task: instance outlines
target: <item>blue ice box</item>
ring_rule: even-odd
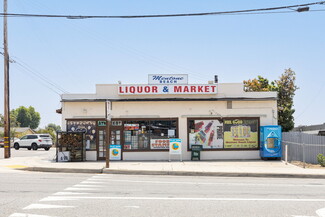
[[[282,127],[278,125],[271,125],[267,126],[261,126],[260,129],[260,155],[261,159],[266,160],[264,159],[273,158],[280,159],[282,156]]]

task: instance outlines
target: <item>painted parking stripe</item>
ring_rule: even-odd
[[[14,213],[8,217],[54,217],[56,216],[41,215],[32,214],[24,213]]]
[[[32,204],[28,206],[22,209],[25,209],[23,210],[36,209],[49,209],[64,208],[73,208],[76,206],[69,206],[59,205],[43,204]]]

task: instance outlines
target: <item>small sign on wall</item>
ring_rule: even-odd
[[[110,145],[110,160],[121,160],[121,145]]]
[[[105,121],[98,121],[98,125],[99,127],[104,126],[106,126],[107,122]]]

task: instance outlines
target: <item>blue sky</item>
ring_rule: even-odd
[[[71,93],[95,93],[95,83],[116,83],[120,80],[124,83],[147,83],[147,74],[158,73],[180,73],[189,74],[190,83],[205,83],[217,73],[220,83],[239,82],[262,75],[270,80],[277,79],[286,68],[291,68],[297,73],[297,85],[301,88],[295,93],[296,125],[320,124],[325,122],[324,101],[325,83],[325,39],[325,11],[315,12],[276,14],[190,17],[145,19],[130,20],[112,19],[73,20],[46,18],[8,18],[10,56],[20,62],[11,64],[11,109],[21,106],[34,106],[41,115],[41,128],[50,123],[60,124],[61,118],[54,111],[60,107],[60,96],[50,88],[61,94],[57,87]],[[8,12],[15,13],[62,14],[81,15],[124,15],[202,12],[236,10],[279,6],[308,3],[309,1],[240,0],[226,1],[204,0],[200,1],[186,0],[136,0],[95,0],[91,1],[61,0],[9,0]],[[311,9],[325,9],[324,5],[311,7]],[[3,113],[3,103],[0,103],[0,113]],[[0,92],[3,102],[3,87]],[[0,81],[3,85],[3,76],[0,76]],[[43,82],[49,80],[53,85]]]

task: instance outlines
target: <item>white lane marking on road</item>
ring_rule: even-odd
[[[325,198],[323,199],[297,199],[291,198],[293,199],[287,198],[188,198],[166,197],[107,197],[85,196],[64,196],[60,197],[50,196],[47,198],[59,198],[59,200],[83,199],[89,199],[110,200],[165,200],[186,201],[273,201],[277,202],[281,201],[286,202],[284,201],[291,202],[325,202]]]
[[[14,213],[8,217],[53,217],[55,216],[41,215],[32,214],[24,213]]]
[[[40,200],[40,202],[49,201],[70,201],[79,200],[81,199],[75,198],[70,198],[57,196],[53,197],[54,196],[49,196],[47,197],[46,197]]]
[[[141,207],[139,206],[123,206],[126,208],[137,208],[137,209]]]
[[[28,206],[22,209],[25,209],[23,210],[30,209],[49,209],[64,208],[73,208],[76,206],[69,206],[59,205],[43,204],[32,204]]]
[[[82,188],[84,187],[89,188],[99,188],[103,186],[93,185],[89,185],[77,184],[72,187]]]
[[[98,190],[95,188],[81,188],[69,187],[63,190],[68,191],[89,191]]]
[[[57,192],[52,195],[59,195],[57,196],[66,195],[87,195],[92,193],[88,193],[82,192],[84,193],[76,192]]]
[[[106,182],[102,182],[88,181],[84,181],[80,183],[85,184],[102,184]]]
[[[315,216],[298,216],[294,215],[291,217],[317,217]]]
[[[323,209],[318,209],[316,212],[316,214],[320,217],[325,217],[325,208],[321,208]]]
[[[161,184],[179,184],[198,185],[218,185],[237,186],[275,186],[282,187],[280,186],[287,187],[325,187],[325,184],[319,185],[315,185],[305,184],[301,185],[297,184],[277,184],[271,183],[271,184],[251,183],[224,183],[194,182],[181,182],[161,181],[141,180],[129,180],[117,179],[113,179],[110,177],[105,178],[97,177],[93,177],[87,180],[94,181],[99,181],[114,182],[118,182],[137,183],[142,183]]]

